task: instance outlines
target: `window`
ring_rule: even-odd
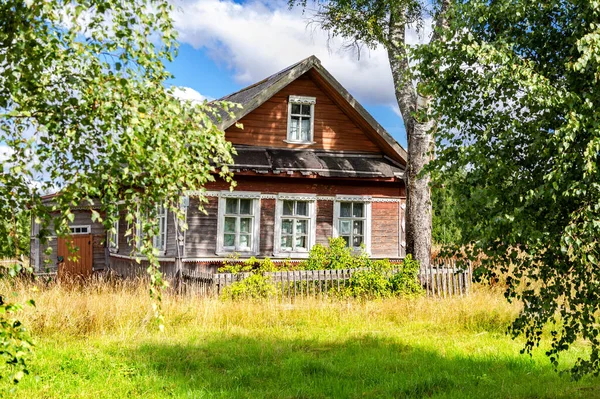
[[[71,234],[89,234],[91,229],[89,225],[84,225],[82,226],[70,226],[70,230]]]
[[[366,252],[370,253],[370,202],[364,200],[364,198],[358,197],[359,201],[353,200],[350,198],[346,198],[337,201],[334,205],[334,236],[344,238],[347,246],[356,250],[360,249],[364,245]]]
[[[167,207],[160,205],[156,207],[156,214],[155,214],[158,230],[157,234],[153,238],[152,245],[162,254],[166,253],[167,249],[167,218],[168,214]],[[138,212],[136,225],[135,240],[135,246],[138,251],[141,247],[145,234],[143,230],[144,224],[148,222],[148,215],[146,214],[140,216]]]
[[[288,127],[287,142],[294,143],[313,144],[314,118],[314,107],[317,100],[313,97],[289,96],[288,117]]]
[[[113,225],[111,230],[108,231],[107,237],[108,243],[108,247],[111,252],[116,252],[118,251],[118,247],[119,225],[119,216],[118,211],[115,216],[116,220]]]
[[[256,198],[238,197],[221,197],[219,207],[219,219],[217,249],[217,253],[222,252],[230,252],[252,253],[256,254],[258,251],[258,226],[260,218],[259,197],[259,193]]]
[[[158,234],[153,237],[153,246],[161,252],[166,252],[167,238],[167,208],[162,205],[157,207],[157,212],[156,217],[158,225]]]
[[[297,195],[281,195],[278,200],[276,210],[275,246],[274,251],[276,255],[294,253],[308,253],[315,241],[316,228],[315,225],[315,196]]]

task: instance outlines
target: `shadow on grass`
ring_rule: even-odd
[[[447,356],[415,346],[407,346],[383,339],[372,337],[359,338],[337,343],[306,340],[260,339],[238,336],[208,339],[186,345],[148,344],[121,353],[140,378],[137,383],[145,384],[150,374],[154,383],[168,382],[172,395],[179,397],[300,398],[426,398],[430,397],[459,398],[589,398],[600,397],[597,379],[575,384],[566,376],[560,376],[545,365],[541,365],[527,357],[487,356]]]

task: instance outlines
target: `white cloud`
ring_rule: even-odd
[[[205,96],[200,93],[194,89],[189,87],[182,86],[178,86],[173,88],[173,95],[178,98],[182,100],[189,100],[195,102],[201,103],[206,100],[210,101],[214,99],[213,98]]]
[[[14,150],[10,147],[7,145],[4,144],[0,145],[0,163],[7,162],[5,161],[9,160],[14,153]]]
[[[241,5],[230,0],[195,0],[185,1],[177,0],[175,4],[175,26],[180,34],[180,40],[197,48],[205,48],[214,60],[233,70],[236,81],[243,85],[251,84],[311,55],[316,55],[322,63],[358,100],[367,104],[391,106],[395,101],[392,78],[386,51],[381,47],[374,50],[364,49],[359,60],[355,53],[344,50],[340,40],[328,40],[328,34],[315,25],[308,24],[308,17],[299,9],[289,9],[286,1],[267,2],[260,0],[251,0]],[[430,35],[427,31],[420,38],[414,30],[407,33],[409,43],[423,42]]]

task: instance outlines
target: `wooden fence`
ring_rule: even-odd
[[[339,292],[341,288],[347,286],[352,275],[361,269],[333,269],[329,270],[310,270],[269,272],[264,274],[270,277],[276,289],[277,297],[283,299],[290,299],[300,297],[313,297],[326,296],[334,292]],[[443,297],[457,295],[468,295],[471,288],[471,271],[469,267],[462,267],[452,260],[437,260],[427,269],[421,269],[418,275],[418,279],[428,296]],[[212,273],[187,270],[183,276],[186,283],[186,291],[204,296],[213,295],[220,295],[227,286],[249,277],[252,273]]]

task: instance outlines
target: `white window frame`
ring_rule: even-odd
[[[91,234],[91,225],[70,225],[69,227],[71,235],[80,235]],[[72,230],[77,229],[84,229],[84,228],[88,230],[85,232],[75,232]]]
[[[153,246],[160,251],[158,252],[164,254],[167,252],[167,245],[168,223],[168,209],[162,204],[157,206],[156,213],[156,217],[159,229],[158,234],[153,237]]]
[[[290,95],[288,101],[288,113],[287,130],[287,134],[285,142],[293,144],[314,144],[314,129],[315,109],[316,99],[317,98],[313,97]],[[310,126],[309,137],[307,141],[301,140],[293,140],[291,137],[292,104],[306,105],[310,105]],[[301,129],[301,122],[299,126]],[[299,116],[303,115],[296,115]]]
[[[220,193],[219,198],[218,214],[217,233],[216,255],[221,256],[236,253],[242,255],[258,255],[260,248],[260,225],[261,215],[260,192],[227,192]],[[253,214],[246,217],[253,217],[252,228],[252,241],[250,250],[245,251],[234,248],[224,247],[224,231],[225,219],[226,199],[248,199],[252,200],[251,208]]]
[[[333,237],[336,238],[340,236],[338,228],[340,219],[346,219],[340,217],[340,207],[342,202],[353,202],[364,203],[364,217],[362,217],[364,229],[363,242],[365,246],[365,252],[369,255],[371,255],[371,196],[337,195],[334,204]],[[349,247],[356,251],[360,251],[360,247]],[[354,217],[347,219],[355,219]]]
[[[274,239],[274,256],[283,256],[287,257],[293,255],[296,257],[307,257],[310,250],[316,243],[316,204],[317,196],[314,194],[290,194],[280,193],[276,201],[275,214]],[[285,250],[281,249],[281,241],[282,231],[281,227],[282,219],[303,219],[308,220],[307,249]],[[303,201],[308,202],[308,217],[288,216],[283,216],[283,202],[288,201]]]
[[[165,255],[167,252],[168,220],[168,209],[162,204],[156,207],[156,217],[159,230],[157,235],[153,237],[153,246],[159,251],[159,255]],[[148,216],[146,215],[140,217],[138,209],[138,215],[136,223],[135,242],[136,251],[139,253],[139,248],[141,247],[143,238],[142,224],[147,220]]]
[[[107,232],[107,240],[109,251],[114,253],[118,252],[119,247],[118,243],[119,237],[119,230],[120,214],[118,211],[116,215],[117,218],[113,225],[113,227],[115,230],[114,236],[114,240],[110,238],[114,234],[110,231]]]

